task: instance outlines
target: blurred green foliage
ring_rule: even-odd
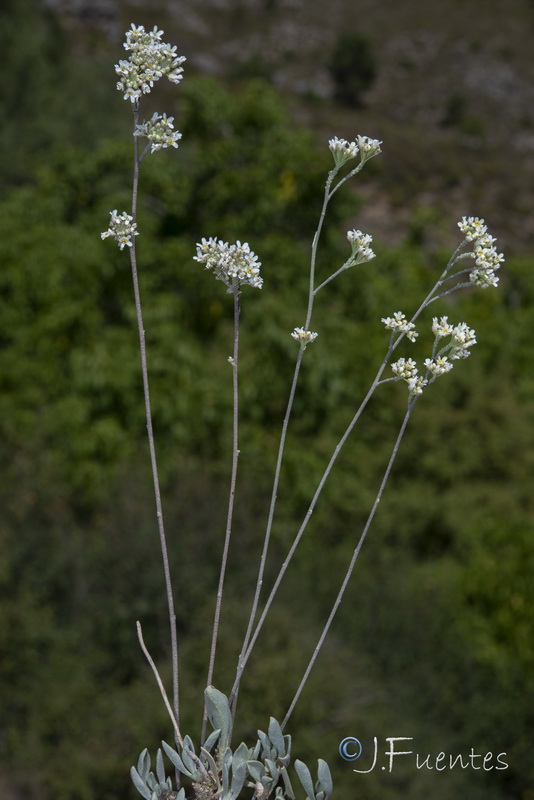
[[[115,800],[135,796],[127,771],[143,747],[153,748],[170,733],[159,696],[135,639],[135,620],[141,619],[148,645],[165,673],[168,662],[167,622],[147,455],[133,303],[127,255],[99,237],[113,208],[128,209],[132,146],[126,137],[95,142],[92,148],[68,137],[44,159],[37,148],[29,169],[6,164],[2,177],[12,186],[0,202],[0,505],[0,636],[3,733],[0,742],[0,778],[32,800]],[[431,308],[476,328],[480,342],[470,358],[429,390],[418,404],[387,491],[335,626],[289,727],[295,736],[295,757],[330,761],[339,793],[375,800],[469,797],[473,800],[525,799],[534,778],[529,747],[534,702],[532,628],[532,534],[534,282],[529,258],[510,262],[500,292],[463,293]],[[185,80],[173,112],[184,135],[178,152],[157,154],[143,161],[138,244],[154,413],[183,655],[184,729],[196,738],[225,511],[230,449],[232,307],[223,287],[191,260],[201,236],[248,240],[263,262],[264,290],[243,290],[241,377],[241,464],[235,532],[216,682],[225,691],[232,679],[254,581],[279,433],[297,347],[288,333],[303,322],[307,293],[307,263],[330,155],[290,121],[276,94],[259,80],[240,85],[238,93],[201,78]],[[405,244],[393,252],[377,245],[377,261],[345,273],[318,295],[312,328],[321,334],[306,354],[284,464],[267,583],[273,580],[327,460],[375,372],[388,342],[379,317],[416,308],[448,255],[432,249],[418,217]],[[386,385],[376,394],[359,429],[349,440],[320,501],[242,687],[239,735],[251,740],[270,715],[282,717],[297,686],[377,489],[407,399],[404,385]],[[373,736],[413,736],[420,753],[508,752],[510,769],[502,773],[400,771],[356,776],[336,752],[346,734],[371,742]],[[325,278],[347,257],[342,222],[361,201],[348,190],[337,197],[325,229],[318,267]],[[427,314],[418,343],[401,354],[426,356],[431,320]],[[76,114],[65,116],[66,131],[75,126]]]

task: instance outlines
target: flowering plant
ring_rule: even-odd
[[[146,748],[131,771],[134,786],[146,800],[185,799],[184,778],[198,800],[235,800],[246,790],[253,799],[264,800],[272,795],[279,800],[296,800],[289,769],[291,762],[291,737],[283,732],[313,667],[343,597],[362,546],[374,518],[411,415],[424,390],[438,378],[452,370],[455,362],[467,358],[476,342],[475,333],[464,321],[451,326],[447,316],[433,317],[431,328],[435,341],[420,373],[415,359],[403,356],[391,363],[393,354],[405,339],[414,343],[419,334],[415,324],[428,306],[463,287],[496,287],[498,280],[495,274],[503,260],[482,219],[464,216],[458,224],[464,237],[433,287],[410,319],[401,310],[381,319],[390,336],[389,343],[369,389],[344,432],[326,466],[302,522],[260,614],[259,607],[289,425],[304,353],[319,335],[310,329],[316,295],[345,271],[373,260],[372,235],[353,229],[346,232],[351,252],[346,261],[324,279],[317,279],[317,257],[325,215],[335,192],[381,152],[382,141],[358,134],[352,142],[335,137],[328,142],[335,166],[327,174],[322,206],[311,249],[308,298],[304,322],[289,334],[299,345],[281,433],[267,521],[249,620],[237,663],[234,683],[225,694],[213,686],[220,617],[234,513],[234,502],[239,456],[239,360],[241,295],[244,286],[262,289],[261,263],[247,242],[229,243],[213,237],[200,239],[193,259],[225,284],[227,293],[233,296],[234,323],[233,354],[229,360],[232,370],[233,400],[232,466],[227,516],[205,689],[202,734],[197,745],[181,731],[178,647],[172,580],[169,563],[152,422],[146,346],[139,286],[135,238],[138,234],[136,216],[140,164],[145,156],[167,147],[177,148],[182,135],[174,129],[172,117],[155,113],[148,122],[139,123],[139,101],[163,75],[176,84],[182,79],[184,57],[176,56],[176,48],[161,42],[162,31],[146,32],[142,26],[131,26],[124,46],[132,55],[115,67],[120,77],[117,87],[132,104],[133,116],[134,174],[131,213],[112,211],[109,226],[101,238],[115,238],[121,250],[127,247],[130,255],[140,348],[148,438],[155,493],[156,511],[166,586],[172,653],[172,701],[168,696],[158,670],[144,642],[141,624],[137,623],[139,643],[153,671],[173,727],[174,747],[165,742],[157,752],[155,774]],[[379,385],[404,380],[408,386],[407,407],[371,511],[355,547],[331,611],[293,699],[281,724],[271,716],[266,733],[260,730],[255,744],[232,747],[232,734],[242,676],[287,568],[304,534],[319,497],[340,452]],[[330,771],[325,761],[319,758],[316,781],[306,765],[297,759],[292,766],[308,800],[328,800],[333,789]],[[174,781],[166,775],[163,752],[175,769]],[[147,149],[139,154],[138,138],[147,137]],[[389,365],[394,377],[382,377]],[[475,265],[463,267],[471,259]]]

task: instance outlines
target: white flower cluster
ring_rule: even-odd
[[[461,221],[458,222],[458,226],[465,235],[468,241],[474,241],[485,235],[487,232],[487,227],[483,219],[476,217],[469,217],[463,216]]]
[[[185,61],[185,57],[176,55],[176,48],[162,42],[161,38],[163,31],[156,28],[146,33],[144,26],[136,26],[132,23],[131,30],[127,31],[124,48],[132,52],[128,60],[121,60],[115,67],[115,71],[121,77],[117,84],[117,89],[124,93],[124,99],[128,99],[134,102],[140,98],[142,94],[149,93],[155,81],[164,76],[174,83],[181,81],[183,69],[180,65]]]
[[[407,320],[404,313],[400,312],[395,312],[393,318],[389,317],[381,319],[387,329],[400,332],[405,333],[410,341],[414,342],[419,334],[415,330],[415,325]]]
[[[439,319],[439,321],[437,317],[433,317],[432,330],[433,333],[437,339],[452,335],[454,328],[448,321],[448,316],[444,316]]]
[[[416,362],[412,359],[401,358],[390,367],[398,379],[405,380],[408,385],[409,393],[411,397],[422,394],[424,387],[434,382],[436,378],[451,371],[453,367],[453,360],[467,358],[470,354],[469,348],[476,343],[475,331],[469,328],[466,323],[460,323],[456,326],[449,325],[448,317],[433,318],[432,329],[437,341],[450,335],[451,341],[431,358],[425,359],[424,364],[426,371],[426,377],[420,376]],[[396,316],[400,315],[399,311]]]
[[[104,239],[110,236],[114,237],[118,243],[121,250],[126,246],[132,247],[133,243],[132,237],[138,235],[137,226],[132,216],[125,212],[118,214],[116,209],[109,213],[111,216],[109,229],[101,234],[101,238]]]
[[[440,356],[433,359],[427,358],[424,362],[426,369],[430,372],[432,376],[437,377],[450,371],[451,371],[454,365],[449,361],[447,356]]]
[[[261,264],[257,257],[246,242],[242,244],[238,241],[232,245],[212,237],[207,240],[203,238],[201,242],[197,244],[197,253],[194,259],[200,263],[205,264],[206,268],[213,271],[217,279],[223,281],[228,287],[232,288],[237,280],[238,285],[247,284],[257,288],[262,288],[263,280],[259,275]]]
[[[313,342],[317,338],[318,334],[317,332],[307,331],[300,327],[296,327],[290,335],[303,346],[304,350],[308,344]]]
[[[365,161],[380,153],[382,141],[365,136],[358,136],[357,141],[361,156],[362,161]]]
[[[471,283],[482,288],[495,287],[497,286],[499,279],[495,274],[504,260],[504,254],[498,253],[494,245],[495,238],[486,233],[475,242],[474,249],[475,262],[477,266],[469,275]]]
[[[333,155],[336,167],[340,167],[348,160],[356,157],[359,152],[362,163],[381,152],[381,141],[364,136],[358,135],[355,141],[349,141],[335,137],[329,141],[329,148]]]
[[[142,136],[148,138],[151,144],[151,151],[152,153],[163,148],[172,147],[178,148],[178,140],[182,138],[182,134],[174,129],[173,123],[174,117],[167,117],[166,114],[161,115],[155,112],[150,120],[136,126],[133,136]]]
[[[340,166],[348,160],[356,157],[359,151],[356,143],[335,137],[329,141],[329,148],[333,155],[336,166]]]
[[[474,330],[470,328],[465,322],[460,323],[456,326],[452,326],[448,321],[448,317],[444,316],[439,319],[437,317],[433,317],[432,330],[437,340],[451,335],[451,341],[445,349],[449,354],[451,360],[454,360],[466,358],[470,355],[469,348],[476,343],[476,335]]]
[[[462,359],[467,358],[470,354],[469,348],[477,343],[475,331],[467,326],[467,324],[463,322],[458,324],[452,331],[452,340],[450,346],[450,359]]]
[[[464,216],[458,225],[468,241],[473,243],[473,251],[472,255],[475,260],[476,268],[470,272],[469,277],[471,283],[482,288],[496,287],[500,279],[494,274],[504,260],[504,254],[498,253],[494,245],[496,239],[489,234],[484,220],[477,217],[468,217]]]
[[[406,359],[401,357],[397,362],[393,363],[391,367],[393,372],[401,379],[408,380],[417,376],[418,372],[416,362],[410,358]]]
[[[399,379],[405,380],[408,386],[410,396],[421,395],[424,387],[428,383],[423,377],[418,375],[418,369],[415,361],[411,359],[400,358],[399,360],[391,365],[392,370]]]
[[[353,229],[347,232],[347,239],[351,245],[353,261],[352,261],[351,265],[367,262],[374,258],[375,254],[369,246],[372,241],[372,236],[369,234],[365,234],[358,230]]]

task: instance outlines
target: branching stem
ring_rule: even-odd
[[[389,347],[385,357],[368,391],[356,413],[339,441],[319,483],[304,519],[278,574],[253,633],[250,621],[247,636],[248,644],[244,646],[238,662],[237,672],[230,696],[230,702],[234,705],[243,672],[282,580],[310,519],[323,488],[340,452],[355,426],[377,387],[381,382],[381,377],[393,352],[398,346],[406,334],[402,333],[395,339],[392,331]],[[451,257],[440,277],[411,319],[413,323],[428,305],[461,251],[465,245],[465,241],[460,244]],[[328,202],[341,183],[340,181],[332,191],[328,194],[328,183],[318,231],[319,233]],[[317,232],[312,250],[312,274],[315,262],[314,255],[318,240]],[[313,288],[310,292],[310,299],[309,308],[313,308]],[[331,172],[328,180],[334,178]]]
[[[291,416],[302,360],[305,348],[301,346],[298,354],[282,428],[276,464],[267,522],[254,597],[243,644],[239,657],[235,683],[231,696],[232,713],[235,717],[237,697],[242,670],[241,666],[244,655],[249,645],[255,620],[262,587],[265,568],[277,499],[281,468],[284,453],[288,427]],[[314,235],[311,252],[308,301],[307,313],[304,328],[308,329],[310,324],[313,310],[314,298],[315,268],[319,241],[329,201],[332,194],[330,189],[337,170],[330,170],[326,183],[322,207],[317,229]]]
[[[363,544],[376,512],[384,491],[394,462],[396,457],[411,414],[417,398],[413,398],[409,402],[408,407],[378,492],[364,528],[360,536],[351,558],[349,565],[330,614],[326,623],[291,704],[281,725],[283,729],[291,715],[311,672],[341,602]]]

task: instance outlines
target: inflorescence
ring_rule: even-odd
[[[435,339],[432,357],[425,359],[424,366],[426,371],[424,376],[419,375],[417,364],[412,358],[401,358],[390,366],[398,380],[405,380],[408,385],[410,397],[422,394],[424,388],[434,382],[436,378],[451,371],[453,367],[453,361],[469,357],[470,349],[476,342],[475,331],[462,322],[455,326],[449,325],[448,317],[433,318],[432,329]],[[450,336],[450,341],[437,351],[440,340]]]
[[[291,335],[294,339],[301,344],[302,348],[305,349],[307,345],[313,342],[317,337],[319,333],[306,330],[301,327],[295,327]]]
[[[165,75],[172,83],[178,83],[182,78],[183,69],[181,65],[186,59],[182,56],[176,56],[176,46],[171,46],[160,41],[164,31],[155,28],[147,33],[143,26],[136,26],[132,23],[131,30],[127,31],[124,48],[132,52],[127,60],[120,60],[115,67],[116,73],[121,77],[117,84],[117,89],[124,93],[124,98],[135,102],[143,95],[150,92],[155,82]]]
[[[155,112],[149,121],[137,125],[133,136],[146,137],[150,141],[152,153],[163,148],[171,147],[178,148],[178,141],[182,138],[182,134],[178,131],[174,131],[174,117],[167,117],[165,113],[161,115]]]
[[[361,165],[374,156],[381,152],[381,141],[365,136],[358,135],[355,141],[348,142],[347,140],[335,137],[329,141],[329,147],[334,158],[335,166],[338,168],[347,161],[359,155]]]
[[[347,239],[351,245],[352,251],[350,266],[370,261],[376,256],[370,246],[373,237],[369,234],[362,233],[362,231],[353,229],[347,232]]]
[[[259,274],[261,265],[257,257],[246,242],[242,244],[238,241],[232,245],[212,237],[207,240],[203,237],[201,242],[197,244],[197,253],[193,259],[205,265],[206,269],[212,270],[216,278],[224,282],[230,289],[245,284],[262,289],[263,281]]]
[[[125,246],[130,247],[134,246],[132,237],[138,235],[137,226],[132,216],[125,212],[118,214],[117,210],[114,210],[110,213],[111,217],[109,227],[107,231],[101,233],[101,238],[104,239],[111,236],[116,239],[122,251]]]
[[[494,245],[496,239],[489,234],[484,220],[477,217],[465,217],[457,224],[466,237],[466,241],[473,244],[473,251],[467,255],[475,260],[476,268],[469,272],[469,280],[471,284],[482,288],[497,287],[499,279],[495,274],[504,260],[504,254],[498,253]]]

